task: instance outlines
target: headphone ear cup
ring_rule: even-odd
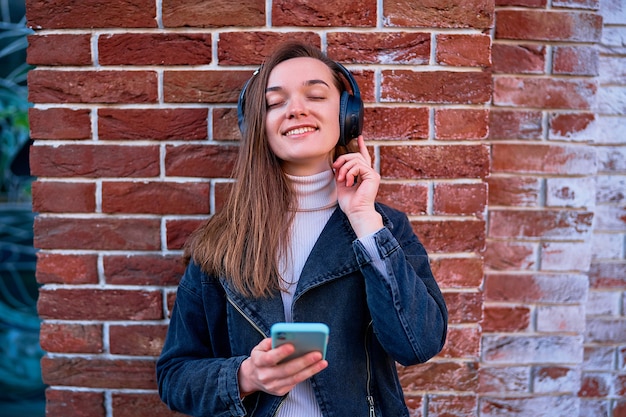
[[[347,137],[348,131],[346,127],[349,100],[351,95],[346,91],[342,91],[340,98],[339,125],[340,135],[338,144],[342,146],[346,145],[348,140]]]
[[[364,108],[362,100],[359,98],[344,92],[342,95],[340,105],[340,127],[341,133],[339,143],[344,146],[362,133],[364,114]]]

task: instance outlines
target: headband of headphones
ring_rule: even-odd
[[[352,93],[345,91],[341,92],[339,118],[340,136],[338,144],[344,146],[353,139],[361,135],[363,124],[364,108],[357,82],[347,68],[336,62],[337,66],[350,85]],[[245,96],[248,85],[261,69],[259,68],[254,72],[252,76],[244,85],[239,95],[237,107],[238,124],[241,132],[245,130],[244,112]]]

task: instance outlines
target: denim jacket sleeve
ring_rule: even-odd
[[[383,348],[398,362],[404,365],[423,363],[441,351],[445,342],[447,331],[447,309],[441,292],[433,276],[426,251],[414,233],[407,216],[396,212],[391,229],[387,227],[382,228],[374,236],[379,254],[385,265],[386,274],[382,274],[372,263],[372,258],[359,240],[353,241],[353,247],[366,283],[367,301],[372,318],[374,331]]]
[[[222,290],[217,280],[205,280],[197,265],[191,264],[187,269],[180,282],[164,347],[156,365],[158,388],[162,400],[172,409],[193,416],[244,416],[246,412],[239,393],[237,374],[239,368],[245,357],[231,357],[228,342],[228,337],[223,326],[218,323],[219,318],[224,317],[224,299]],[[207,323],[207,317],[216,317],[216,322]],[[203,302],[203,296],[211,298],[207,302]],[[213,310],[210,314],[206,314],[209,308]]]

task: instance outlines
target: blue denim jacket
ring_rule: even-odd
[[[293,319],[298,322],[324,322],[331,328],[327,352],[328,368],[312,377],[312,384],[323,415],[327,417],[363,416],[396,417],[409,416],[394,362],[406,365],[424,363],[443,348],[447,331],[447,311],[444,300],[431,272],[427,254],[404,214],[378,203],[377,210],[382,214],[385,227],[376,233],[375,241],[388,273],[387,279],[381,275],[363,246],[357,239],[344,213],[338,208],[328,221],[304,266],[294,298]],[[284,398],[258,392],[240,400],[237,376],[239,366],[262,339],[269,336],[271,324],[285,320],[280,293],[264,299],[245,298],[233,289],[226,280],[203,273],[196,264],[191,262],[181,280],[166,339],[156,370],[159,392],[163,401],[172,409],[194,416],[243,416],[266,417],[275,415]]]

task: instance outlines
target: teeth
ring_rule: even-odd
[[[302,127],[304,128],[299,128],[287,131],[285,134],[286,136],[302,134],[308,132],[315,131],[316,129],[312,127]]]

